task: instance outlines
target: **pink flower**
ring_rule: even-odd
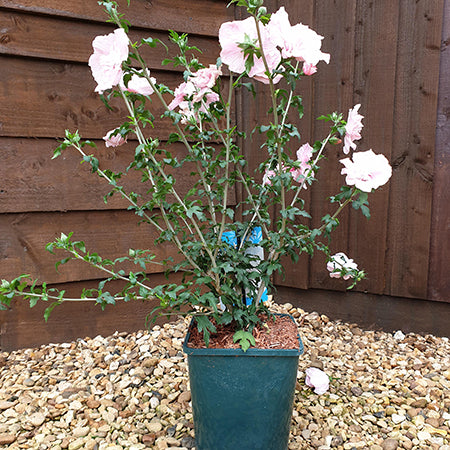
[[[311,165],[308,163],[311,159],[313,153],[313,149],[308,142],[299,148],[297,152],[297,160],[300,164],[300,167],[292,168],[290,172],[293,178],[297,182],[302,182],[308,175],[311,170]],[[306,183],[302,186],[306,189],[307,187]]]
[[[106,90],[110,89],[121,81],[123,75],[122,64],[128,57],[128,37],[123,29],[119,28],[112,33],[102,36],[97,36],[94,40],[92,44],[94,52],[89,59],[89,65],[91,68],[92,74],[97,84],[95,91],[101,93]]]
[[[272,184],[271,178],[272,178],[277,175],[277,172],[274,170],[270,169],[266,169],[264,175],[263,174],[263,179],[262,181],[263,185],[267,185],[271,186]]]
[[[304,62],[303,65],[303,73],[308,76],[312,75],[317,72],[317,68],[315,65],[308,63]]]
[[[330,278],[341,278],[341,275],[344,280],[348,280],[350,278],[354,278],[353,273],[346,273],[349,271],[358,270],[357,264],[352,259],[348,258],[346,254],[342,252],[339,252],[331,257],[331,260],[327,264],[327,270],[330,271]]]
[[[352,154],[353,162],[349,157],[339,161],[345,166],[341,171],[341,174],[346,174],[346,181],[347,185],[352,185],[364,192],[369,192],[385,184],[390,178],[392,174],[392,169],[386,157],[381,154],[376,154],[371,150],[364,152],[356,152]]]
[[[180,84],[174,91],[174,98],[168,106],[169,110],[173,110],[179,106],[180,112],[183,116],[182,123],[185,123],[192,118],[198,121],[197,111],[208,113],[208,108],[210,104],[219,101],[219,95],[206,87],[198,90],[192,81],[188,81]],[[193,104],[202,102],[199,108],[195,109]]]
[[[124,90],[134,93],[141,94],[141,95],[150,96],[154,91],[148,80],[143,76],[137,74],[133,74],[131,78],[128,82],[128,86],[126,87],[122,79],[120,82],[120,87]],[[151,77],[151,81],[155,84],[157,80],[153,77]],[[147,68],[147,75],[149,75],[149,72]]]
[[[219,42],[222,48],[220,56],[223,63],[227,64],[230,70],[236,73],[241,73],[245,72],[245,62],[247,57],[238,45],[244,43],[246,37],[257,43],[258,36],[254,18],[250,17],[244,20],[228,22],[223,23],[219,30]],[[269,70],[272,73],[278,66],[281,60],[281,55],[270,35],[267,27],[260,25],[262,45],[262,49],[264,53]],[[250,76],[266,84],[270,83],[266,73],[266,69],[262,58],[253,58],[254,63],[248,74]],[[273,82],[276,83],[281,79],[281,74],[274,77]],[[259,42],[255,46],[260,47]]]
[[[108,147],[117,147],[127,142],[126,137],[124,138],[117,129],[113,129],[115,130],[110,130],[103,138],[105,141],[105,146]],[[116,134],[112,134],[115,133],[116,131]]]
[[[357,113],[361,105],[359,103],[353,107],[355,108],[349,110],[348,119],[345,128],[344,146],[343,150],[344,154],[348,154],[351,147],[354,151],[356,149],[356,145],[353,141],[361,139],[361,135],[360,133],[363,127],[362,122],[363,116]]]
[[[216,66],[211,64],[208,68],[204,68],[199,70],[190,77],[190,81],[199,89],[209,88],[210,89],[214,86],[218,78],[222,73],[221,69],[216,67]]]
[[[183,82],[175,89],[174,94],[174,98],[168,106],[169,110],[173,110],[182,103],[186,101],[185,97],[189,97],[194,94],[196,90],[194,84],[191,82]]]
[[[296,153],[297,157],[297,159],[301,164],[305,164],[306,165],[311,159],[313,153],[313,149],[308,142],[299,148]]]
[[[282,56],[285,58],[294,58],[299,61],[307,63],[306,68],[304,65],[304,73],[308,75],[312,74],[318,62],[322,60],[329,64],[330,55],[325,53],[320,50],[323,37],[319,35],[307,26],[302,24],[298,24],[291,26],[288,15],[283,6],[278,11],[271,16],[268,26],[269,32],[272,39],[275,44],[282,49]]]
[[[211,103],[217,102],[220,99],[218,94],[212,91],[206,91],[203,95],[202,101],[202,105],[199,110],[205,113],[207,113],[207,109]]]
[[[305,370],[306,374],[305,383],[308,387],[314,388],[314,392],[319,395],[324,394],[329,388],[329,379],[328,375],[319,369],[314,367],[311,367]]]

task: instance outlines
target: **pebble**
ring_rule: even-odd
[[[406,420],[406,416],[402,415],[403,414],[399,414],[393,413],[395,414],[392,414],[391,418],[394,423],[394,424],[398,424]]]
[[[9,444],[10,444],[16,441],[16,436],[12,434],[0,434],[0,444],[4,445]]]
[[[41,413],[38,412],[33,414],[29,417],[29,421],[33,426],[38,427],[43,424],[46,418],[45,414]]]
[[[12,449],[95,450],[196,449],[186,358],[182,351],[182,343],[189,321],[181,318],[176,322],[129,334],[119,332],[107,337],[97,336],[62,344],[51,344],[35,349],[25,349],[0,355],[0,446],[8,446]],[[315,312],[306,312],[289,304],[273,306],[274,312],[289,312],[301,324],[300,333],[305,345],[305,353],[300,357],[289,446],[289,450],[352,450],[357,449],[380,450],[450,450],[450,343],[448,338],[399,332],[389,333],[362,329],[355,325],[332,320]],[[305,370],[309,367],[321,367],[331,378],[329,391],[319,396],[305,385]]]
[[[387,439],[383,442],[382,447],[382,449],[385,450],[396,450],[398,447],[398,441],[395,439]]]

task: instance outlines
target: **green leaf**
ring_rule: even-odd
[[[72,259],[71,257],[67,257],[63,259],[57,262],[56,261],[55,268],[58,273],[58,269],[60,265],[65,264]]]
[[[255,340],[253,336],[250,332],[242,330],[238,330],[233,336],[233,341],[235,342],[239,342],[239,344],[244,352],[245,352],[249,349],[251,345],[255,346],[256,344]]]
[[[195,319],[197,324],[198,332],[203,333],[204,339],[206,346],[210,345],[209,344],[209,342],[210,332],[216,333],[215,332],[217,331],[215,327],[211,322],[207,316],[203,316],[199,315],[195,317]]]

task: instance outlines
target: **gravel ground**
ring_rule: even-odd
[[[182,342],[188,322],[180,318],[178,322],[131,334],[117,333],[112,336],[80,339],[75,342],[0,354],[0,446],[12,449],[84,449],[135,450],[147,448],[162,449],[168,448],[191,449],[195,447],[186,360],[182,350]],[[406,449],[431,449],[450,450],[450,343],[448,338],[363,330],[355,325],[341,323],[315,313],[308,313],[287,304],[273,309],[283,312],[289,312],[297,318],[306,349],[300,360],[289,449],[368,449],[377,450]],[[305,369],[312,366],[322,368],[332,379],[329,392],[319,396],[304,385]]]

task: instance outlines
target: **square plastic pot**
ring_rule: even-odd
[[[199,349],[188,347],[189,332],[185,339],[183,348],[188,357],[188,361],[194,423],[197,450],[287,450],[288,444],[299,358],[303,351],[303,345],[299,336],[299,349],[261,349],[251,348],[245,352],[241,349]]]

